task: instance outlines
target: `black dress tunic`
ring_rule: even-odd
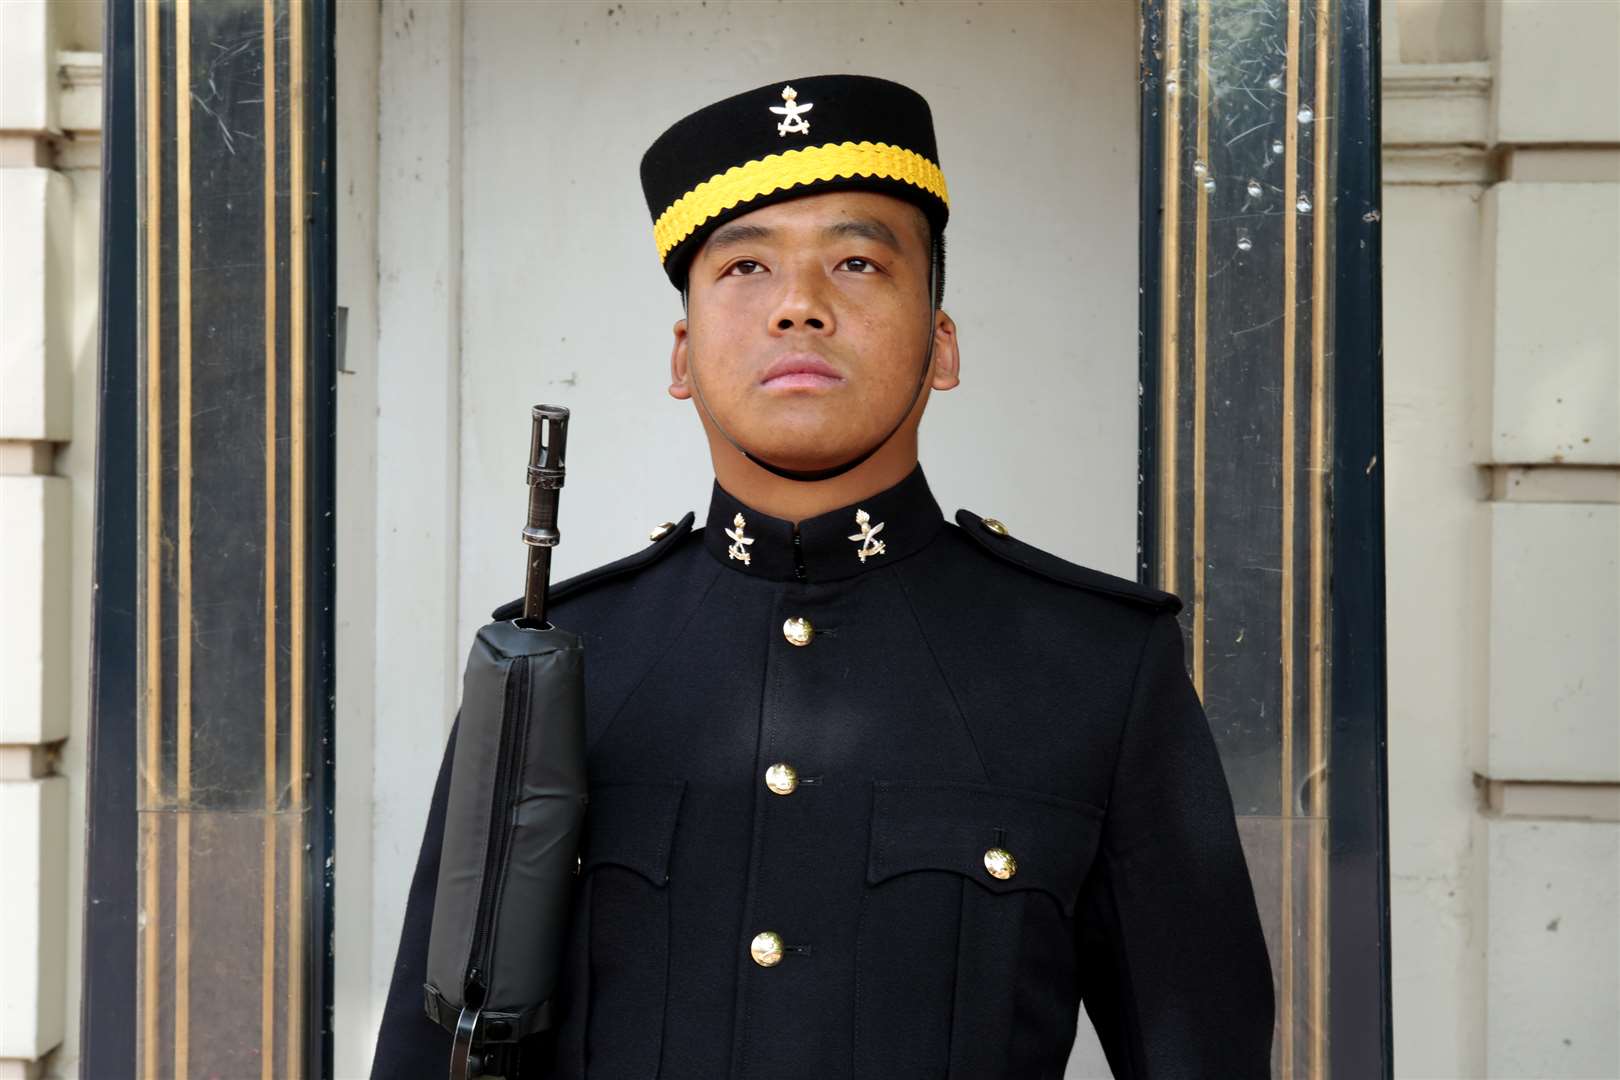
[[[690,515],[642,552],[556,586],[553,619],[585,640],[591,799],[556,1029],[527,1044],[522,1075],[615,1080],[753,1078],[1061,1078],[1083,999],[1117,1077],[1267,1077],[1274,1015],[1270,967],[1221,763],[1185,668],[1176,597],[1066,562],[1010,537],[998,523],[960,511],[946,523],[920,469],[863,502],[795,524],[753,511],[715,484],[706,527],[692,531]],[[453,731],[429,817],[375,1059],[374,1078],[440,1076],[451,1038],[423,1015],[421,998]]]

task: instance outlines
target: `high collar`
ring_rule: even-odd
[[[849,578],[896,562],[926,546],[943,526],[943,515],[930,490],[920,464],[901,482],[847,506],[809,518],[797,524],[753,509],[715,482],[703,537],[706,549],[724,565],[746,575],[780,581],[821,582]],[[739,530],[736,520],[739,514],[743,521]]]

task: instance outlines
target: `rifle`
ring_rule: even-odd
[[[582,643],[546,620],[552,550],[559,543],[558,505],[564,480],[568,409],[538,404],[532,408],[527,523],[521,534],[527,551],[523,616],[483,626],[477,633],[467,662],[429,946],[425,1003],[427,1015],[455,1035],[449,1069],[452,1080],[491,1075],[510,1076],[523,1037],[550,1028],[587,801]]]

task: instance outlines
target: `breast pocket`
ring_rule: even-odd
[[[925,784],[880,782],[875,783],[867,877],[858,941],[856,1021],[857,1072],[861,1077],[956,1077],[972,1080],[1019,1074],[1011,1035],[1020,1022],[1046,1028],[1074,1010],[1071,917],[1099,839],[1102,811],[1087,804],[1007,787],[956,783]]]
[[[593,783],[590,790],[576,899],[575,939],[570,982],[570,1014],[559,1045],[563,1075],[654,1076],[658,1072],[667,984],[670,921],[668,893],[670,854],[678,832],[684,780],[649,783]]]

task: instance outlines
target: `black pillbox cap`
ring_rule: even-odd
[[[654,141],[641,161],[641,178],[660,257],[672,283],[682,288],[689,260],[710,233],[725,221],[775,202],[829,190],[873,190],[908,200],[923,209],[938,236],[948,219],[948,194],[939,165],[931,112],[924,97],[897,82],[869,76],[841,74],[813,76],[772,83],[708,105],[676,122]]]

